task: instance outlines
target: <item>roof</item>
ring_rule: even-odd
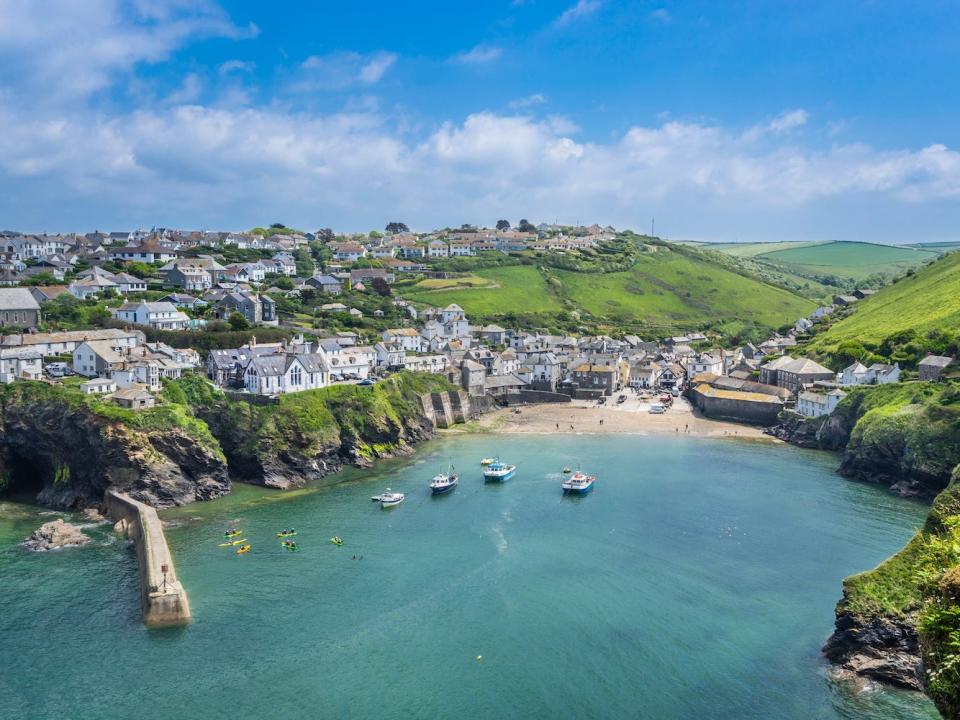
[[[319,353],[286,354],[274,353],[253,358],[250,362],[259,376],[279,376],[285,374],[294,363],[298,363],[308,372],[326,372],[328,368],[324,357]]]
[[[40,306],[28,288],[0,288],[0,310],[39,310]]]
[[[952,357],[929,355],[921,360],[918,364],[922,366],[944,368],[950,365],[953,361]]]
[[[781,372],[800,374],[819,374],[834,375],[834,372],[810,359],[806,358],[802,358],[794,360],[779,368]]]
[[[612,373],[616,372],[616,368],[611,366],[593,365],[588,363],[584,363],[575,368],[575,372],[593,372]]]
[[[141,335],[139,331],[132,331],[117,329],[104,329],[100,330],[83,330],[48,333],[25,334],[16,336],[8,335],[0,343],[6,346],[27,346],[51,343],[78,342],[97,340],[112,340],[134,338]]]
[[[760,393],[732,391],[716,389],[706,384],[701,384],[696,386],[695,391],[707,397],[711,397],[777,405],[783,404],[781,399],[773,395],[768,395]]]

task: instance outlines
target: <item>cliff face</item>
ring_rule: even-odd
[[[82,405],[71,405],[56,396],[40,398],[6,394],[0,414],[0,474],[7,489],[36,491],[39,503],[60,508],[99,506],[107,487],[119,489],[144,502],[161,508],[217,497],[229,491],[230,483],[224,458],[184,430],[173,427],[154,430],[134,429],[119,421],[99,415]]]
[[[345,465],[368,466],[374,459],[407,454],[418,443],[433,436],[434,426],[424,409],[419,390],[449,387],[444,382],[395,376],[373,388],[346,386],[283,397],[277,405],[259,406],[219,398],[196,410],[219,440],[235,477],[246,482],[284,489],[301,486],[336,472]]]

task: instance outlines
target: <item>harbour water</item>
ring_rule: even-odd
[[[104,526],[90,529],[96,543],[84,548],[35,555],[16,544],[43,520],[34,506],[0,503],[0,718],[99,720],[157,715],[169,720],[201,718],[766,718],[887,720],[937,717],[921,695],[832,682],[818,650],[828,635],[843,576],[871,567],[902,546],[924,519],[926,507],[833,475],[836,458],[779,444],[678,437],[467,435],[429,442],[413,457],[343,473],[343,483],[283,493],[240,485],[230,497],[163,513],[180,578],[189,591],[195,622],[183,629],[147,630],[140,624],[134,554]],[[599,477],[594,493],[582,498],[561,497],[561,467],[579,465]],[[483,485],[478,460],[495,454],[519,467],[516,478],[501,485]],[[461,474],[460,487],[450,495],[431,498],[427,484],[450,461]],[[254,549],[244,557],[218,546],[224,529],[236,520]],[[408,495],[402,506],[384,512],[368,499],[389,487]],[[295,525],[301,552],[286,552],[274,534]],[[345,540],[339,549],[328,541],[336,534]]]

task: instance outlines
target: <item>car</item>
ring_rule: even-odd
[[[372,380],[368,378],[362,380],[358,383],[357,384],[361,386],[371,386],[375,384],[376,383]]]
[[[663,414],[666,412],[666,408],[660,404],[652,404],[649,409],[649,414]]]
[[[620,404],[624,403],[627,399],[625,395],[620,395],[617,400],[617,403]]]
[[[680,393],[680,392],[677,388],[673,388],[671,391],[671,395],[674,397],[679,397]]]

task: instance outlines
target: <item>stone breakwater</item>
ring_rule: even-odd
[[[168,547],[160,520],[155,509],[116,491],[108,490],[104,499],[108,515],[117,522],[115,528],[134,542],[138,559],[143,622],[149,626],[165,626],[185,624],[191,620],[191,613],[187,594],[177,578],[174,563]]]

